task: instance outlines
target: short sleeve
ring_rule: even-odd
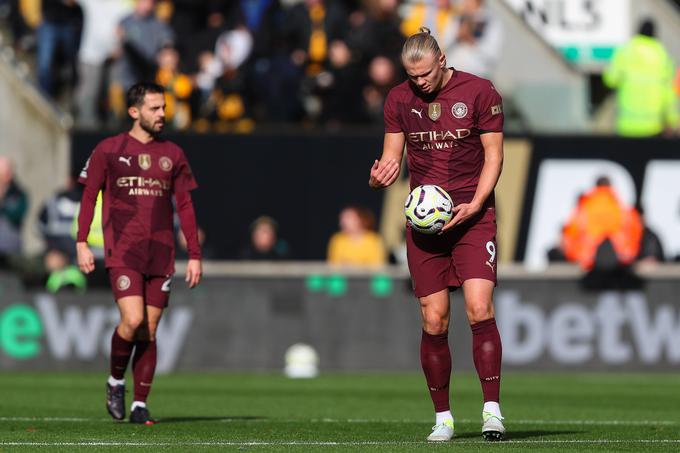
[[[174,167],[173,180],[173,192],[187,192],[196,189],[198,185],[195,180],[187,159],[183,151],[180,148],[177,161]]]
[[[477,116],[477,127],[480,131],[489,132],[502,132],[504,119],[502,100],[501,96],[495,88],[490,82],[486,81],[483,85],[477,98],[475,108]]]
[[[399,118],[399,114],[395,97],[393,90],[389,92],[385,102],[384,109],[384,113],[385,133],[398,133],[403,131]]]
[[[84,167],[81,171],[78,180],[81,184],[99,189],[104,186],[106,175],[106,156],[100,143],[94,150],[86,162]]]

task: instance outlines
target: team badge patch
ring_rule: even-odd
[[[169,171],[172,169],[173,165],[172,161],[169,157],[164,156],[160,158],[159,163],[160,168],[164,171]]]
[[[432,121],[436,121],[440,118],[441,114],[441,104],[439,103],[430,103],[428,106],[428,116]]]
[[[451,111],[453,116],[458,119],[462,118],[466,116],[468,112],[468,109],[466,105],[462,102],[457,102],[452,106]]]
[[[140,154],[138,157],[138,162],[140,167],[144,170],[148,170],[151,166],[151,156],[148,154]]]
[[[118,290],[123,291],[127,290],[130,286],[131,282],[129,277],[126,275],[122,275],[120,276],[119,276],[116,282],[116,286]]]

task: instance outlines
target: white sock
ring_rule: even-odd
[[[123,385],[125,384],[125,380],[124,378],[119,380],[114,378],[115,377],[110,376],[108,379],[108,384],[112,386],[116,386]]]
[[[135,408],[138,407],[146,408],[146,403],[144,402],[138,401],[134,401],[131,406],[131,411],[134,411]]]
[[[446,420],[450,420],[453,421],[453,416],[450,410],[446,411],[440,412],[436,412],[436,420],[435,424],[438,425],[442,423]]]
[[[489,401],[484,403],[483,412],[488,412],[501,419],[503,418],[501,414],[500,407],[498,402]]]

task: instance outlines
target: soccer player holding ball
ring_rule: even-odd
[[[468,319],[472,330],[474,363],[481,383],[484,401],[482,412],[482,435],[487,440],[500,440],[505,434],[499,403],[501,367],[501,341],[494,317],[493,292],[496,284],[497,258],[494,189],[501,173],[503,158],[503,124],[502,99],[490,81],[446,66],[446,58],[427,28],[421,28],[420,32],[409,37],[404,44],[401,57],[409,79],[390,90],[384,107],[385,129],[383,153],[370,170],[369,187],[380,189],[390,186],[398,178],[405,144],[411,189],[424,184],[438,185],[450,194],[454,204],[453,217],[438,234],[423,234],[407,226],[407,257],[415,295],[419,298],[422,317],[421,362],[436,414],[435,426],[427,439],[431,441],[448,441],[454,436],[454,421],[449,402],[449,386],[451,370],[451,357],[448,342],[448,329],[450,317],[450,289],[462,288]]]
[[[110,365],[111,373],[107,383],[107,410],[115,420],[125,418],[125,388],[124,375],[131,357],[134,382],[134,396],[129,421],[133,423],[153,424],[146,403],[152,384],[157,360],[156,330],[169,299],[170,285],[174,271],[173,194],[182,230],[187,240],[189,256],[186,273],[186,281],[191,289],[200,282],[202,270],[195,215],[190,193],[197,185],[182,149],[173,143],[157,138],[164,128],[165,116],[164,88],[150,83],[138,83],[127,92],[128,114],[134,119],[131,130],[103,140],[95,148],[80,175],[79,181],[85,185],[78,219],[77,256],[79,267],[85,274],[94,271],[94,257],[86,242],[98,192],[103,191],[103,218],[105,262],[121,319],[112,336]]]

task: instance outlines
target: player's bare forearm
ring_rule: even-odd
[[[386,133],[384,141],[383,152],[380,160],[375,160],[370,172],[369,181],[369,186],[374,189],[382,189],[388,187],[396,181],[399,175],[400,171],[405,139],[403,133]]]

